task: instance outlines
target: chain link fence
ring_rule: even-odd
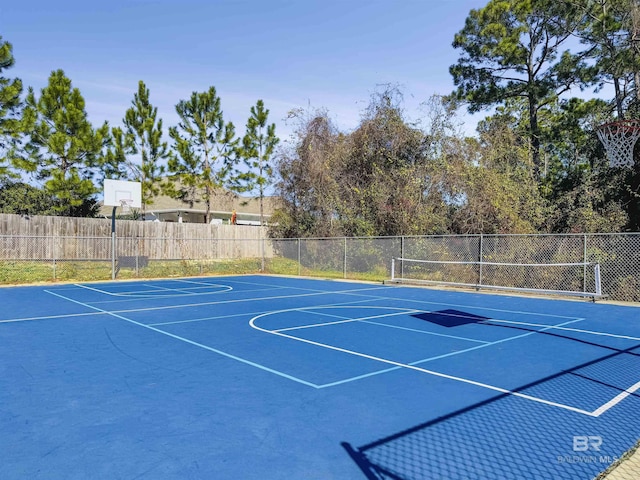
[[[377,281],[391,279],[391,258],[426,260],[434,263],[419,268],[407,262],[396,262],[394,275],[407,276],[413,274],[429,281],[539,289],[563,287],[577,291],[594,291],[593,270],[585,266],[532,268],[494,264],[525,264],[596,263],[600,264],[603,293],[611,300],[640,302],[640,233],[621,234],[527,235],[474,235],[292,239],[198,239],[163,237],[119,237],[113,243],[111,237],[37,236],[0,235],[0,283],[9,284],[43,281],[77,281],[221,274],[266,273]]]
[[[611,300],[635,302],[640,301],[640,234],[577,234],[573,235],[489,235],[408,237],[404,239],[402,258],[422,260],[430,260],[428,264],[397,262],[394,274],[401,277],[411,277],[430,281],[485,286],[500,286],[519,289],[540,289],[579,292],[596,292],[595,264],[599,264],[603,293]]]

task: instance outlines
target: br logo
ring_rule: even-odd
[[[573,451],[577,451],[582,452],[591,450],[596,451],[600,451],[600,447],[603,441],[602,436],[573,436]]]

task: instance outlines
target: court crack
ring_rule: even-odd
[[[159,369],[173,372],[174,373],[179,373],[181,371],[170,368],[157,365],[143,360],[128,353],[122,349],[114,342],[105,326],[104,332],[112,346],[119,352],[123,355],[133,360],[156,369]]]

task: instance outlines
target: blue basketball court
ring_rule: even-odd
[[[0,322],[0,472],[2,479],[492,479],[552,478],[592,479],[640,439],[640,309],[629,306],[347,282],[267,276],[239,276],[1,288]]]

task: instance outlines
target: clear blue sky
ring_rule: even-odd
[[[280,136],[286,139],[292,128],[284,120],[291,109],[310,106],[326,109],[342,130],[354,129],[377,84],[398,84],[403,89],[408,116],[414,120],[420,117],[418,106],[433,94],[448,94],[454,89],[448,69],[459,56],[451,45],[455,33],[461,29],[470,10],[484,6],[487,0],[154,0],[71,1],[11,0],[0,4],[0,35],[13,44],[16,66],[5,72],[6,76],[23,78],[25,86],[44,87],[51,70],[62,69],[83,94],[91,121],[96,125],[107,119],[111,125],[119,125],[136,91],[138,79],[145,81],[166,128],[177,123],[174,105],[195,91],[203,91],[212,85],[216,87],[227,119],[233,121],[239,134],[243,134],[250,107],[259,99],[263,99]],[[472,118],[466,130],[472,133],[475,126]]]

